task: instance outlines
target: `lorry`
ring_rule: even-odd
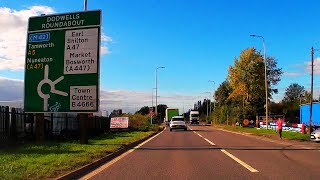
[[[304,104],[300,105],[300,124],[304,123],[305,125],[309,125],[310,119],[310,104]],[[314,102],[312,106],[312,126],[320,127],[320,103]]]
[[[167,108],[165,112],[165,117],[166,115],[165,120],[167,125],[169,123],[167,122],[171,122],[170,121],[173,116],[179,116],[179,112],[178,108]]]
[[[190,111],[189,120],[190,124],[199,124],[199,111],[192,110]]]

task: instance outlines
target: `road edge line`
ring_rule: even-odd
[[[155,132],[148,136],[142,139],[127,145],[123,148],[119,149],[118,150],[103,157],[93,162],[78,168],[79,169],[74,170],[70,172],[55,178],[52,179],[59,180],[78,179],[84,176],[89,172],[96,169],[100,167],[104,164],[107,163],[116,158],[122,154],[133,149],[135,147],[141,143],[163,132],[166,128],[165,126],[164,129],[161,131],[159,131]]]
[[[126,151],[119,156],[115,157],[115,158],[108,162],[107,162],[93,171],[88,174],[87,174],[80,178],[82,180],[86,180],[91,178],[98,174],[112,165],[126,156],[150,141],[158,136],[165,131],[166,127],[162,130],[162,131],[158,133],[153,136],[150,137],[134,147],[133,148]]]

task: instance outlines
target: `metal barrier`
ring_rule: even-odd
[[[34,140],[36,133],[36,125],[35,114],[24,113],[22,109],[18,108],[10,108],[7,106],[0,106],[0,145],[8,142],[9,141],[17,141],[23,139]],[[44,113],[45,129],[45,133],[46,139],[59,138],[79,138],[79,116],[75,113]],[[88,131],[89,135],[97,135],[106,132],[110,130],[110,122],[109,118],[103,117],[94,116],[88,119]]]

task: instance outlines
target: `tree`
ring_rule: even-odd
[[[216,105],[215,110],[213,113],[213,118],[214,122],[225,123],[227,119],[227,115],[228,117],[230,114],[230,109],[231,101],[227,99],[232,91],[230,84],[228,80],[226,80],[220,84],[218,88],[215,92],[215,97]]]
[[[283,101],[287,103],[294,103],[295,101],[299,101],[305,93],[305,89],[304,86],[302,86],[296,83],[292,83],[292,85],[291,83],[287,89],[286,87],[285,95]]]
[[[264,62],[261,53],[254,48],[247,48],[240,53],[239,59],[235,58],[234,62],[234,66],[229,66],[228,79],[232,90],[228,98],[231,102],[232,106],[232,112],[234,116],[238,119],[249,118],[254,118],[255,115],[263,113],[264,109],[265,99],[265,79]],[[277,93],[277,90],[272,88],[280,81],[280,79],[282,72],[281,68],[277,68],[277,61],[272,57],[267,57],[267,65],[268,69],[267,73],[268,79],[269,97],[271,97],[273,93]]]
[[[142,115],[146,115],[149,114],[149,107],[147,106],[142,107],[139,111],[138,111],[134,114],[138,114],[138,113]]]
[[[300,104],[309,103],[310,103],[311,93],[307,91],[306,91],[304,87],[296,83],[292,83],[286,88],[285,95],[281,103],[283,104],[283,111],[286,116],[286,119],[290,122],[294,123],[295,122],[299,122],[300,110]],[[315,99],[313,99],[313,101],[318,101]]]
[[[158,117],[157,115],[157,120],[155,120],[159,123],[163,122],[163,120],[165,117],[165,112],[168,107],[166,106],[168,105],[163,104],[159,104],[157,107]]]
[[[231,91],[232,92],[229,81],[227,80],[225,80],[225,81],[221,83],[217,90],[215,92],[215,97],[216,105],[219,106],[227,104],[227,100],[230,95]]]

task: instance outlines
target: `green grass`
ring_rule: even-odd
[[[260,136],[278,136],[278,135],[275,130],[260,129],[252,128],[245,128],[238,126],[233,127],[231,126],[221,125],[216,126],[222,128],[229,130],[239,132],[244,132],[249,133]],[[307,141],[309,141],[310,140],[309,135],[296,132],[286,131],[282,131],[282,135],[284,139],[285,138],[292,140]]]
[[[89,140],[89,144],[85,145],[81,145],[78,141],[59,143],[54,143],[54,142],[36,145],[25,145],[25,146],[13,149],[0,150],[0,179],[41,179],[58,177],[60,175],[64,174],[69,171],[94,161],[128,144],[141,139],[153,133],[154,132],[119,132],[103,135]]]

